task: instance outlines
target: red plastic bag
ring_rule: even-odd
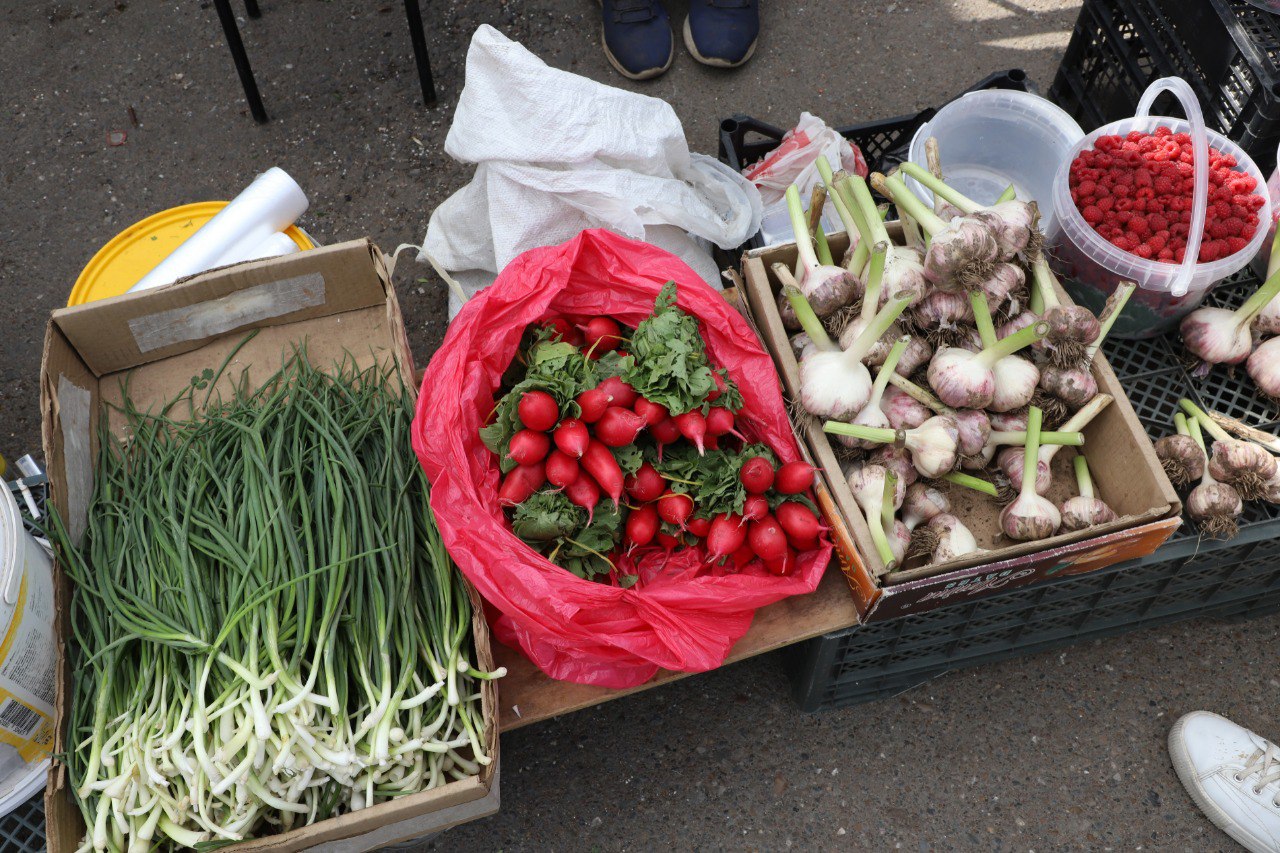
[[[468,302],[450,326],[444,342],[426,370],[413,427],[413,445],[432,484],[432,505],[445,545],[463,572],[500,616],[493,625],[500,641],[516,646],[552,678],[616,688],[636,687],[659,670],[704,671],[721,665],[733,644],[748,630],[755,609],[789,596],[814,591],[831,556],[831,544],[803,555],[793,575],[772,576],[756,563],[741,574],[713,575],[699,568],[700,548],[675,552],[659,567],[639,555],[642,584],[624,589],[580,578],[546,560],[512,533],[497,500],[498,462],[477,434],[493,407],[502,376],[513,359],[527,325],[553,315],[608,315],[633,328],[649,314],[664,282],[677,282],[679,307],[700,320],[711,362],[726,368],[745,399],[737,424],[770,446],[783,462],[800,459],[772,361],[742,317],[681,260],[663,250],[601,230],[587,230],[562,245],[531,250],[514,259],[491,285]]]

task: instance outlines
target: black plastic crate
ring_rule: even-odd
[[[1181,76],[1197,94],[1208,124],[1243,147],[1266,175],[1275,166],[1280,123],[1280,19],[1237,0],[1086,0],[1048,96],[1090,131],[1105,123],[1132,116],[1148,83],[1162,76]],[[1162,95],[1155,105],[1156,114],[1183,115],[1170,96]]]
[[[43,853],[46,848],[46,833],[43,803],[43,792],[37,794],[8,814],[0,818],[0,853]]]
[[[996,596],[828,634],[787,649],[786,664],[797,703],[806,711],[851,705],[893,695],[951,671],[1193,617],[1209,616],[1244,618],[1280,611],[1280,508],[1257,501],[1247,503],[1238,536],[1228,541],[1202,540],[1188,521],[1151,556],[1078,576],[1055,579]],[[1181,363],[1184,352],[1175,334],[1142,341],[1109,340],[1103,347],[1106,357],[1128,393],[1131,404],[1153,440],[1170,433],[1179,397],[1189,397],[1203,407],[1280,432],[1280,408],[1257,394],[1244,371],[1216,368],[1204,377],[1195,377]],[[1205,304],[1236,307],[1260,284],[1245,270],[1214,290]]]
[[[937,113],[937,108],[929,108],[918,113],[836,128],[837,132],[859,147],[872,171],[886,171],[905,161],[911,140],[917,130]],[[758,161],[778,146],[787,130],[743,114],[738,114],[722,121],[720,125],[718,157],[737,172]],[[1020,91],[1032,91],[1025,70],[1012,69],[990,75],[960,94],[990,89],[1004,89]],[[737,266],[736,255],[746,250],[760,247],[763,243],[757,233],[735,252],[729,265]]]

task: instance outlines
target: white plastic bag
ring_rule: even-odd
[[[764,208],[761,231],[766,245],[793,240],[784,198],[786,189],[793,183],[797,185],[806,210],[813,188],[821,180],[815,165],[819,156],[824,154],[833,168],[866,177],[869,173],[868,165],[861,151],[819,118],[803,111],[796,126],[785,134],[777,147],[758,162],[743,168],[743,175],[759,189]],[[844,228],[829,201],[825,207],[822,221],[823,229],[829,233]]]
[[[730,250],[758,231],[763,210],[759,194],[751,183],[711,157],[690,153],[681,123],[670,106],[662,100],[621,90],[551,67],[489,25],[483,25],[474,33],[467,58],[465,83],[444,150],[458,161],[478,164],[472,182],[445,201],[432,214],[419,261],[427,253],[454,275],[468,295],[487,285],[510,260],[528,249],[563,242],[585,228],[602,227],[664,247],[690,264],[709,284],[719,288],[719,272],[709,253],[708,242]],[[457,297],[451,297],[451,316],[458,310]]]

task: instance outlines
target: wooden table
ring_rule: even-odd
[[[507,668],[508,673],[499,683],[500,731],[508,731],[683,678],[691,673],[662,671],[649,681],[634,688],[616,690],[552,680],[535,667],[522,653],[495,641],[493,646],[496,663]],[[731,663],[826,633],[849,627],[858,623],[851,592],[839,567],[833,561],[816,591],[808,595],[795,596],[758,610],[749,630],[730,651],[725,663]]]

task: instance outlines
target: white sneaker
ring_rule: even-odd
[[[1218,715],[1203,710],[1184,715],[1169,732],[1169,747],[1175,771],[1195,802],[1212,822],[1252,853],[1280,853],[1280,747]]]

